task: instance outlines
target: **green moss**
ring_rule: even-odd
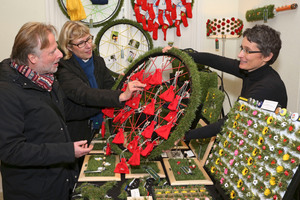
[[[159,173],[159,169],[157,163],[158,162],[145,162],[143,163],[142,163],[138,166],[131,166],[131,174],[136,174],[147,173],[146,168],[149,167],[153,169],[156,173]]]
[[[268,11],[267,12],[268,16],[267,19],[273,18],[274,16],[274,6],[273,4],[271,5],[265,6],[260,8],[249,10],[246,12],[245,17],[248,22],[258,21],[260,20],[264,20],[264,12]]]
[[[113,172],[115,168],[115,156],[109,156],[107,157],[98,155],[92,155],[89,160],[88,162],[87,171],[94,171],[98,169],[98,167],[104,167],[103,164],[103,162],[107,162],[111,164],[110,166],[105,166],[105,170],[100,173],[85,173],[85,176],[114,176],[114,172]],[[103,158],[105,157],[105,160],[95,160],[95,158],[99,158],[99,157]]]
[[[179,168],[181,167],[186,166],[188,167],[194,165],[198,166],[196,164],[192,158],[188,163],[187,160],[183,159],[169,159],[169,162],[176,180],[178,181],[187,180],[201,180],[205,179],[205,178],[203,174],[199,168],[197,167],[196,168],[192,170],[192,174],[185,174],[182,169]],[[180,174],[177,173],[180,172]]]

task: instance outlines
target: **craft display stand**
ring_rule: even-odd
[[[95,149],[94,151],[94,149],[90,151],[90,154],[104,154],[105,153],[103,149]],[[104,146],[106,146],[106,145],[106,141],[104,140],[93,140],[92,142],[94,145],[95,148],[95,145],[100,144],[105,144]]]
[[[300,183],[299,161],[300,159],[300,139],[299,130],[300,124],[298,114],[289,112],[285,109],[279,109],[275,112],[257,107],[255,100],[251,100],[240,98],[228,114],[229,118],[225,123],[221,133],[217,137],[217,142],[207,160],[204,167],[214,184],[215,191],[219,196],[214,198],[231,199],[252,199],[256,200],[265,199],[275,199],[288,200],[293,199],[296,189]],[[263,103],[262,107],[268,108]]]
[[[131,168],[129,168],[130,173],[129,174],[125,174],[125,178],[127,179],[136,178],[141,178],[146,177],[151,175],[145,171],[145,173],[141,173],[135,174],[137,173],[131,173]],[[159,170],[160,171],[156,174],[161,178],[165,178],[166,176],[164,172],[163,167],[160,161],[152,161],[156,163]]]
[[[200,163],[201,166],[204,166],[205,162],[207,159],[209,155],[215,141],[216,137],[214,136],[215,137],[211,137],[210,140],[207,145],[206,149],[204,150],[204,154],[205,155],[201,156],[203,149],[200,149],[200,148],[197,150],[195,149],[199,147],[195,147],[191,142],[189,145],[191,149],[195,154]],[[202,144],[198,144],[199,146]]]
[[[167,200],[172,199],[176,200],[181,199],[191,199],[212,200],[212,199],[204,185],[193,185],[191,186],[155,186],[154,189],[154,195],[156,200]]]
[[[89,160],[92,155],[86,155],[84,160],[83,164],[79,177],[78,182],[93,182],[110,181],[120,181],[121,179],[121,175],[117,173],[114,174],[114,176],[86,176],[84,172],[86,170],[87,170]],[[110,155],[116,157],[115,163],[116,165],[119,161],[119,156],[114,155]]]
[[[147,197],[144,196],[142,197],[127,197],[127,200],[152,200],[153,199],[152,196],[145,196]]]
[[[206,179],[200,180],[191,180],[177,181],[175,178],[174,173],[177,173],[173,171],[172,170],[171,166],[169,162],[169,158],[165,158],[164,157],[163,162],[165,166],[168,177],[169,177],[170,185],[201,185],[199,184],[206,185],[212,185],[213,183],[206,172],[201,165],[201,164],[196,158],[192,158],[196,164],[196,166],[202,173],[205,178]]]

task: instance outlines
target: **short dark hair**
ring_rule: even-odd
[[[273,56],[268,62],[268,64],[273,64],[276,60],[279,54],[281,48],[281,44],[280,33],[277,31],[266,25],[256,25],[252,28],[247,28],[243,33],[243,37],[247,37],[248,41],[253,42],[257,44],[257,46],[264,56],[269,56],[272,52]]]

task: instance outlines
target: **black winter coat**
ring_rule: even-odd
[[[67,60],[60,60],[59,65],[58,71],[56,74],[58,78],[59,82],[63,89],[66,95],[71,101],[75,103],[86,107],[86,108],[95,107],[99,108],[99,113],[102,107],[120,107],[124,105],[119,102],[119,96],[121,93],[121,91],[116,91],[110,90],[114,84],[114,80],[110,74],[109,70],[108,70],[102,57],[93,55],[94,61],[94,73],[99,89],[91,88],[88,78],[80,65],[74,56]],[[82,120],[71,120],[67,121],[68,128],[72,139],[74,141],[85,139],[89,140],[91,137],[91,130],[89,118]]]
[[[72,114],[69,119],[74,119],[83,118],[96,112],[92,109],[88,110],[66,101],[64,102],[64,96],[56,80],[54,82],[52,91],[49,92],[41,88],[22,75],[14,69],[10,67],[10,60],[7,59],[0,63],[0,150],[1,169],[3,185],[4,199],[9,200],[40,200],[45,199],[54,200],[62,200],[69,199],[69,193],[77,180],[74,147],[73,143],[70,138],[65,121],[65,108],[67,115]]]

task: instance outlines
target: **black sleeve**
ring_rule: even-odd
[[[66,67],[65,68],[61,62],[57,75],[60,84],[66,96],[72,101],[78,104],[86,106],[99,107],[121,107],[123,104],[119,100],[119,95],[123,92],[108,89],[104,89],[92,88],[84,82],[76,74],[71,71]]]
[[[228,73],[241,78],[242,74],[240,69],[239,68],[239,61],[235,59],[232,59],[217,55],[209,53],[201,52],[193,51],[195,52],[190,52],[188,53],[193,59],[196,63],[205,65],[224,72]]]
[[[99,113],[100,113],[101,109],[100,108],[83,106],[73,103],[73,102],[66,98],[64,98],[64,109],[66,120],[66,121],[81,120],[89,119],[91,117]]]
[[[226,119],[227,118],[223,118],[216,122],[205,126],[200,128],[195,129],[188,131],[185,135],[185,140],[189,141],[192,139],[208,138],[211,137],[216,136],[221,131],[222,127],[223,126]]]

